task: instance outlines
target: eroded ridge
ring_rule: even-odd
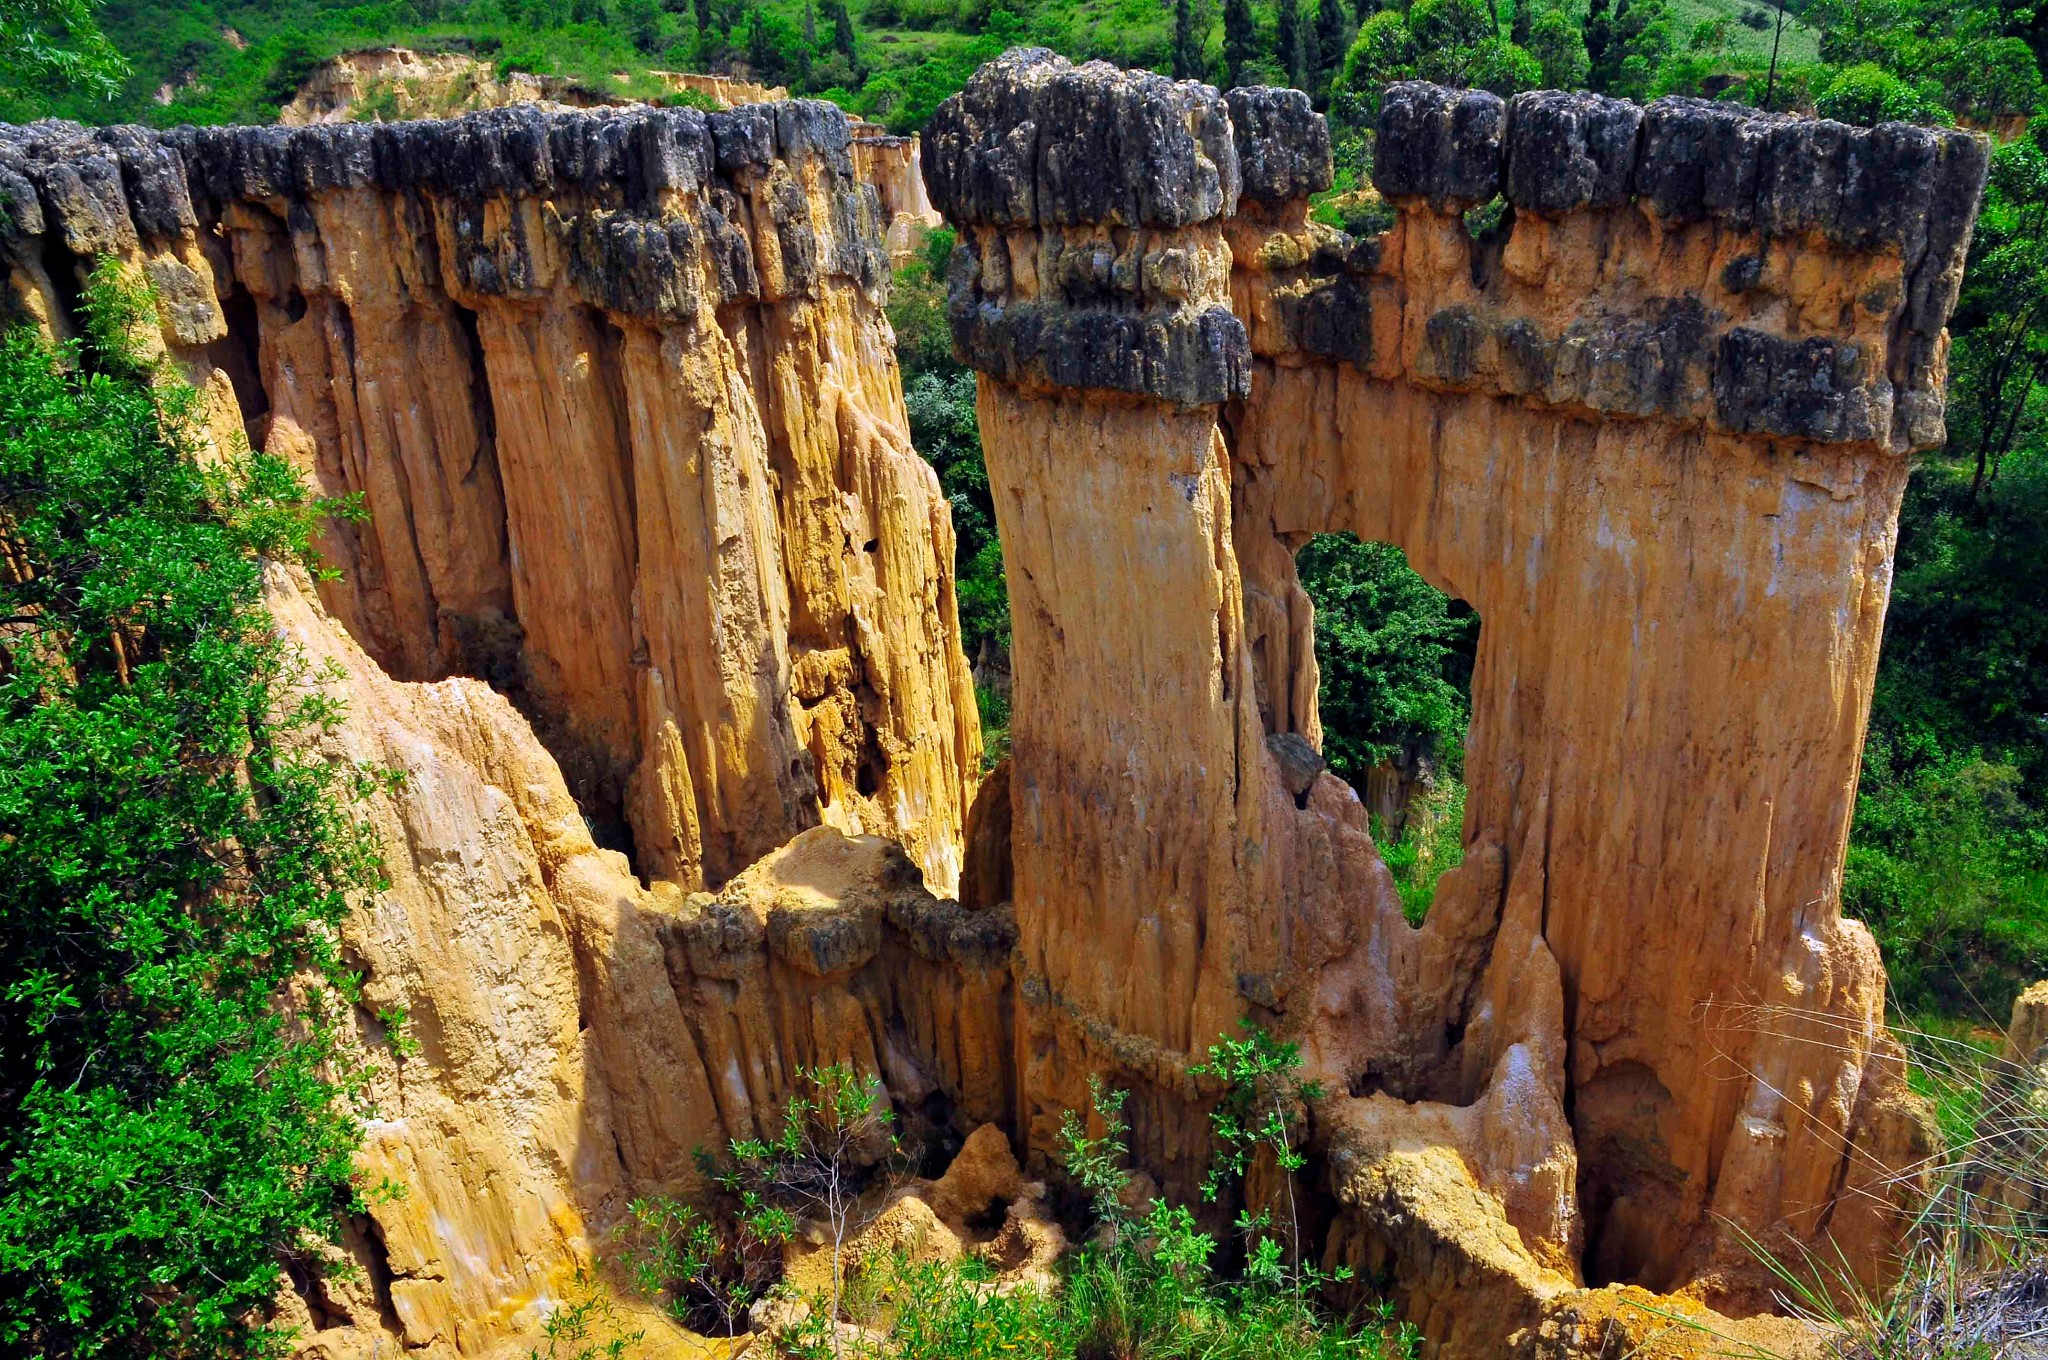
[[[1742,1240],[1839,1246],[1863,1270],[1880,1273],[1929,1130],[1882,1025],[1883,973],[1868,931],[1839,915],[1839,882],[1909,450],[1939,441],[1947,319],[1987,165],[1980,137],[1894,125],[1864,130],[1701,103],[1393,87],[1379,122],[1375,176],[1398,221],[1363,241],[1308,223],[1306,197],[1331,181],[1328,133],[1298,92],[1210,88],[1013,50],[940,109],[925,139],[932,201],[963,233],[949,282],[956,349],[981,371],[980,412],[1013,601],[1015,686],[1010,777],[1023,1118],[1038,1145],[1088,1070],[1109,1065],[1140,1084],[1140,1141],[1172,1182],[1200,1159],[1200,1091],[1185,1066],[1242,1012],[1296,1035],[1331,1092],[1315,1121],[1339,1215],[1330,1251],[1392,1270],[1412,1312],[1453,1355],[1563,1346],[1617,1324],[1615,1281],[1688,1291],[1741,1313],[1766,1306],[1768,1287]],[[1419,929],[1406,925],[1356,796],[1300,749],[1320,741],[1310,611],[1291,558],[1311,534],[1342,529],[1389,541],[1483,618],[1467,753],[1466,854]],[[1498,225],[1475,237],[1464,214],[1500,198]]]
[[[455,1359],[532,1337],[637,1195],[703,1190],[695,1152],[766,1132],[802,1068],[837,1063],[880,1075],[913,1133],[1010,1119],[1009,913],[934,897],[957,876],[980,739],[953,606],[951,520],[933,474],[907,445],[891,338],[879,307],[884,264],[872,193],[851,178],[844,117],[824,104],[788,103],[722,113],[509,109],[438,124],[146,131],[47,124],[0,130],[0,252],[12,306],[58,337],[75,330],[84,273],[103,258],[155,285],[161,346],[202,391],[214,446],[242,438],[301,465],[324,492],[360,491],[370,520],[333,526],[323,550],[346,574],[318,591],[302,572],[271,568],[269,610],[347,709],[321,754],[404,775],[366,800],[386,879],[343,923],[342,945],[365,981],[354,1019],[373,1078],[360,1172],[403,1187],[348,1222],[339,1249],[359,1270],[298,1277],[277,1305],[308,1356]],[[626,829],[638,864],[598,842]]]
[[[502,109],[444,122],[152,131],[41,124],[0,134],[5,263],[15,304],[61,334],[84,261],[112,255],[156,286],[168,346],[198,384],[213,386],[221,427],[305,467],[322,491],[360,493],[371,518],[333,527],[323,549],[344,574],[322,599],[387,671],[403,680],[476,675],[516,694],[557,756],[601,839],[632,851],[641,872],[695,886],[722,881],[818,821],[899,837],[941,890],[957,882],[962,824],[978,758],[978,724],[954,614],[950,518],[933,476],[911,450],[882,298],[888,272],[873,190],[854,180],[846,119],[828,103],[789,101],[726,111]]]

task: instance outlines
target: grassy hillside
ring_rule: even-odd
[[[1728,22],[1728,53],[1736,58],[1770,59],[1776,13],[1774,6],[1754,0],[1667,0],[1675,36],[1682,44],[1700,24],[1723,20]],[[1780,43],[1779,59],[1782,64],[1809,64],[1818,60],[1818,34],[1788,13]],[[1746,14],[1758,15],[1766,21],[1761,29],[1742,22]]]
[[[15,121],[49,113],[95,122],[200,123],[267,121],[318,62],[348,48],[381,45],[467,51],[506,67],[571,77],[600,90],[649,67],[732,71],[822,94],[902,131],[913,129],[984,60],[1016,41],[1038,43],[1068,55],[1164,69],[1169,66],[1173,5],[1160,0],[851,0],[855,60],[833,51],[833,0],[385,0],[361,5],[329,0],[112,0],[103,10],[104,27],[133,67],[118,96],[109,102],[78,94],[0,101],[0,116]],[[1771,33],[1743,25],[1744,12],[1766,13],[1758,0],[1669,0],[1671,33],[1681,49],[1699,22],[1725,17],[1729,57],[1738,62],[1768,57]],[[1194,10],[1204,38],[1205,79],[1224,80],[1221,3],[1204,0]],[[1814,34],[1788,20],[1781,61],[1804,64],[1816,58]],[[1269,47],[1278,14],[1272,2],[1251,6],[1263,43]],[[1277,62],[1255,60],[1246,78],[1285,83]],[[699,33],[699,15],[709,20],[709,40]]]

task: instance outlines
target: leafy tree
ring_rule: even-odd
[[[1396,10],[1381,10],[1363,21],[1346,55],[1337,86],[1339,95],[1355,100],[1364,121],[1369,123],[1377,114],[1386,85],[1414,74],[1417,55],[1416,44],[1403,15]]]
[[[729,1188],[753,1193],[764,1208],[822,1223],[832,1251],[829,1303],[824,1315],[828,1327],[840,1316],[849,1244],[869,1215],[864,1200],[875,1166],[894,1148],[879,1080],[842,1064],[798,1071],[799,1090],[785,1103],[780,1128],[766,1139],[735,1140],[729,1147],[735,1166],[725,1179]],[[839,1333],[831,1331],[830,1353],[839,1355]]]
[[[1921,94],[1925,103],[1941,102],[1958,115],[1982,119],[2035,111],[2044,96],[2040,68],[2028,40],[2032,6],[1987,0],[1960,0],[1939,6],[1918,0],[1813,0],[1803,17],[1819,29],[1821,58],[1838,68],[1877,67]],[[1867,87],[1874,82],[1866,72],[1857,78]]]
[[[1115,1252],[1132,1226],[1129,1208],[1123,1200],[1131,1178],[1127,1169],[1129,1125],[1122,1112],[1129,1092],[1108,1087],[1098,1074],[1091,1073],[1089,1079],[1091,1109],[1103,1132],[1091,1135],[1088,1120],[1071,1109],[1062,1111],[1059,1133],[1061,1163],[1071,1180],[1087,1196],[1091,1212],[1109,1231],[1111,1252]]]
[[[293,99],[306,80],[325,57],[314,42],[303,34],[291,33],[280,39],[262,88],[261,98],[268,105],[283,105]]]
[[[1227,84],[1232,87],[1242,84],[1246,66],[1257,57],[1260,45],[1257,23],[1249,0],[1223,0],[1223,47]]]
[[[723,1177],[737,1198],[727,1224],[669,1196],[635,1198],[619,1231],[621,1260],[641,1296],[665,1300],[668,1313],[686,1326],[735,1338],[745,1327],[749,1306],[764,1294],[780,1273],[782,1246],[794,1238],[798,1225],[787,1211],[766,1203],[758,1189],[734,1183],[738,1178],[730,1172]]]
[[[1943,123],[1951,121],[1938,85],[1928,80],[1917,88],[1873,63],[1866,62],[1844,68],[1835,75],[1816,97],[1816,111],[1820,116],[1865,125],[1888,121]]]
[[[846,0],[824,0],[824,11],[832,25],[833,36],[832,41],[833,48],[857,75],[860,69],[857,47],[857,36]]]
[[[1322,678],[1321,712],[1325,731],[1324,754],[1338,776],[1359,784],[1372,766],[1405,753],[1419,753],[1441,763],[1455,765],[1469,718],[1469,686],[1479,623],[1469,609],[1438,592],[1408,566],[1398,549],[1383,543],[1362,543],[1350,535],[1321,535],[1302,549],[1296,561],[1302,585],[1316,605],[1316,651]]]
[[[1939,66],[1941,82],[1946,88],[1950,108],[1959,115],[1986,121],[2008,115],[2031,113],[2043,105],[2045,90],[2040,68],[2032,49],[2018,37],[1997,37],[1986,41],[1954,44]]]
[[[1660,62],[1670,53],[1672,46],[1664,0],[1614,0],[1611,12],[1608,0],[1592,0],[1583,31],[1589,62],[1588,83],[1595,92],[1638,99],[1645,97]]]
[[[1897,42],[1904,32],[1917,0],[1810,0],[1801,16],[1820,32],[1819,52],[1824,61],[1841,66],[1869,63],[1885,64],[1895,55]]]
[[[1172,54],[1172,72],[1176,79],[1196,79],[1202,74],[1203,60],[1201,35],[1197,29],[1195,0],[1175,0]]]
[[[1221,1148],[1204,1185],[1205,1199],[1220,1201],[1232,1186],[1242,1184],[1256,1157],[1266,1157],[1280,1177],[1286,1220],[1277,1224],[1271,1206],[1240,1212],[1236,1227],[1253,1243],[1245,1272],[1253,1282],[1286,1290],[1297,1309],[1305,1309],[1310,1290],[1350,1280],[1348,1267],[1325,1275],[1308,1261],[1308,1247],[1295,1181],[1307,1162],[1304,1150],[1307,1107],[1324,1094],[1319,1083],[1299,1078],[1300,1056],[1297,1044],[1279,1041],[1251,1020],[1241,1020],[1242,1039],[1223,1038],[1209,1048],[1207,1061],[1190,1066],[1190,1073],[1209,1076],[1224,1084],[1224,1094],[1210,1115]]]
[[[231,449],[223,463],[201,457],[197,395],[145,356],[137,339],[156,325],[152,300],[109,265],[96,272],[84,300],[90,342],[52,351],[22,328],[0,341],[0,512],[11,565],[0,589],[0,1065],[0,1351],[51,1357],[142,1354],[166,1357],[273,1354],[281,1336],[259,1316],[281,1284],[280,1260],[335,1232],[337,1213],[356,1204],[350,1180],[362,1075],[348,1027],[355,986],[335,933],[352,897],[377,882],[374,840],[351,810],[371,779],[329,764],[306,749],[342,712],[263,608],[263,558],[310,561],[315,517],[323,512],[283,460]]]
[[[2048,118],[2037,119],[2026,136],[1994,152],[1985,199],[1952,326],[1951,448],[1972,458],[1969,500],[1974,506],[1996,483],[2009,453],[2029,440],[2038,440],[2048,426],[2043,387],[2048,381]]]
[[[755,80],[781,84],[800,83],[807,74],[809,53],[802,42],[795,26],[785,15],[757,5],[749,8],[745,26],[747,62]]]
[[[1308,22],[1301,13],[1298,0],[1277,0],[1274,56],[1293,88],[1307,90],[1312,88],[1312,34]]]
[[[643,55],[651,57],[662,51],[664,45],[662,32],[663,12],[660,0],[619,0],[619,14],[632,45]]]
[[[0,92],[23,97],[68,88],[103,97],[112,96],[126,72],[127,64],[101,31],[93,15],[97,7],[91,0],[0,0]]]
[[[1338,90],[1359,100],[1367,116],[1375,115],[1385,85],[1397,80],[1418,78],[1448,85],[1488,89],[1503,96],[1534,87],[1543,75],[1540,65],[1530,53],[1498,36],[1491,14],[1479,0],[1417,0],[1406,16],[1394,10],[1385,10],[1365,21],[1347,54]]]
[[[1010,618],[1001,552],[975,409],[976,377],[953,359],[944,309],[944,275],[956,238],[951,228],[937,228],[927,234],[921,254],[897,271],[888,313],[896,333],[912,443],[937,472],[950,506],[956,538],[956,588],[964,645],[971,658],[986,648],[1007,653],[1010,637]]]
[[[1349,42],[1349,28],[1343,0],[1319,0],[1314,23],[1312,92],[1320,99],[1326,99],[1340,71]]]
[[[1546,9],[1531,18],[1528,42],[1524,45],[1539,64],[1541,86],[1547,88],[1568,90],[1584,88],[1588,79],[1590,64],[1585,41],[1579,26],[1559,9]]]

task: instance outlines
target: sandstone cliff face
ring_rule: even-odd
[[[879,308],[883,264],[874,195],[852,179],[844,118],[825,105],[782,103],[732,113],[504,111],[450,123],[149,133],[49,125],[0,132],[5,261],[13,307],[60,336],[71,330],[84,266],[108,256],[156,286],[165,350],[207,394],[217,443],[242,438],[299,463],[323,492],[361,494],[368,521],[334,524],[324,547],[339,581],[276,574],[271,608],[349,706],[327,753],[405,776],[370,805],[391,882],[348,921],[345,942],[367,976],[360,1028],[382,1071],[363,1161],[366,1183],[396,1182],[345,1243],[363,1269],[285,1300],[318,1356],[479,1355],[537,1325],[632,1193],[694,1184],[693,1150],[755,1133],[799,1065],[846,1061],[881,1073],[912,1115],[1008,1121],[1008,916],[934,898],[957,877],[980,737],[953,608],[950,516],[930,470],[907,445],[891,338]],[[421,1051],[401,1057],[376,1014],[405,1009]]]
[[[922,230],[940,224],[940,218],[926,194],[922,173],[920,141],[917,135],[894,136],[877,124],[858,122],[853,125],[851,147],[857,179],[875,188],[885,229],[888,250],[892,261],[900,262],[916,251]]]
[[[1329,183],[1328,134],[1298,93],[1208,88],[1013,51],[942,108],[926,140],[932,198],[963,233],[951,280],[956,347],[982,371],[980,411],[1016,620],[1010,790],[1026,1132],[1038,1146],[1085,1072],[1110,1065],[1144,1084],[1139,1135],[1184,1180],[1199,1161],[1199,1096],[1185,1065],[1244,1011],[1297,1036],[1334,1095],[1316,1115],[1340,1216],[1332,1250],[1396,1267],[1411,1308],[1454,1353],[1484,1355],[1512,1330],[1539,1346],[1539,1318],[1583,1280],[1686,1289],[1743,1310],[1765,1301],[1735,1230],[1779,1243],[1837,1242],[1874,1272],[1892,1236],[1896,1180],[1927,1136],[1882,1023],[1883,975],[1868,932],[1840,916],[1837,894],[1908,451],[1938,441],[1946,321],[1986,164],[1980,138],[1893,126],[1867,131],[1695,104],[1395,87],[1380,121],[1376,181],[1401,214],[1385,236],[1358,242],[1307,223],[1305,196]],[[1317,531],[1389,540],[1483,618],[1468,755],[1467,853],[1418,931],[1405,924],[1356,795],[1287,744],[1320,741],[1310,611],[1291,553]],[[1501,228],[1475,240],[1463,212],[1505,195]]]
[[[42,127],[15,132],[5,155],[16,210],[11,283],[24,308],[61,325],[69,263],[46,269],[43,231],[73,257],[107,252],[133,261],[160,288],[171,347],[201,383],[231,388],[252,443],[300,462],[323,492],[360,494],[370,519],[336,527],[324,547],[343,580],[323,588],[326,605],[394,677],[482,676],[517,694],[566,768],[579,801],[609,844],[632,848],[641,870],[693,887],[719,882],[818,821],[900,838],[941,891],[957,881],[961,826],[978,758],[978,725],[953,613],[950,522],[934,476],[908,446],[889,332],[877,303],[886,279],[872,195],[852,180],[844,118],[826,104],[790,103],[717,114],[641,109],[581,114],[514,108],[451,123],[139,133]]]
[[[763,1119],[789,1091],[796,1066],[844,1062],[886,1074],[894,1098],[909,1108],[941,1091],[964,1123],[1009,1117],[1008,1092],[985,1056],[1006,1050],[1007,1036],[979,1027],[1005,1012],[1008,913],[969,914],[932,896],[894,843],[815,826],[713,894],[640,884],[621,854],[597,847],[557,765],[510,703],[475,679],[397,682],[325,615],[303,577],[277,571],[269,598],[274,616],[349,700],[349,720],[329,739],[328,755],[398,771],[404,782],[370,803],[391,884],[350,919],[345,940],[366,977],[361,1029],[380,1070],[362,1163],[365,1183],[403,1186],[399,1197],[371,1196],[369,1213],[344,1243],[361,1273],[310,1283],[284,1303],[311,1357],[476,1355],[534,1328],[569,1290],[632,1194],[699,1189],[693,1151],[772,1131]],[[395,1055],[375,1014],[404,1009],[417,1054]]]

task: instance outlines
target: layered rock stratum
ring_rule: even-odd
[[[724,111],[510,107],[446,122],[150,132],[46,124],[0,131],[1,244],[13,308],[59,337],[73,330],[82,269],[105,257],[155,286],[166,354],[207,396],[215,441],[249,440],[370,513],[327,530],[331,582],[275,569],[272,610],[349,708],[326,753],[403,773],[370,804],[391,879],[344,930],[366,978],[361,1037],[381,1066],[363,1171],[392,1183],[344,1242],[360,1272],[300,1284],[282,1305],[323,1357],[480,1355],[532,1331],[634,1193],[695,1188],[694,1149],[753,1133],[802,1065],[845,1061],[882,1075],[897,1113],[943,1138],[995,1124],[1035,1172],[1095,1073],[1129,1089],[1140,1158],[1170,1192],[1193,1197],[1215,1092],[1189,1067],[1243,1016],[1297,1041],[1328,1094],[1311,1110],[1317,1241],[1392,1291],[1441,1356],[1681,1353],[1709,1328],[1770,1340],[1763,1276],[1745,1244],[1832,1251],[1881,1278],[1931,1132],[1882,1023],[1883,975],[1868,932],[1839,914],[1838,887],[1908,453],[1940,439],[1945,332],[1986,162],[1980,139],[1894,125],[1866,131],[1709,105],[1395,87],[1378,126],[1376,178],[1399,220],[1371,241],[1310,224],[1306,197],[1330,182],[1328,131],[1298,93],[1210,88],[1020,51],[991,64],[932,121],[922,167],[931,202],[962,230],[950,281],[955,345],[973,365],[1014,613],[1013,756],[987,780],[954,604],[947,502],[909,444],[883,299],[885,225],[838,111],[801,100]],[[1314,532],[1387,539],[1481,615],[1464,856],[1418,929],[1407,923],[1355,793],[1321,768],[1311,612],[1291,555]],[[377,1017],[399,1008],[419,1046],[399,1048]],[[1465,213],[1501,199],[1498,226],[1475,235]]]
[[[461,52],[418,52],[401,46],[345,51],[315,67],[279,111],[279,122],[289,125],[447,116],[522,103],[538,103],[567,107],[617,106],[637,101],[568,77],[513,70],[501,73],[495,63]],[[645,72],[644,80],[671,94],[694,94],[722,108],[787,100],[787,89],[726,76],[655,69]]]

